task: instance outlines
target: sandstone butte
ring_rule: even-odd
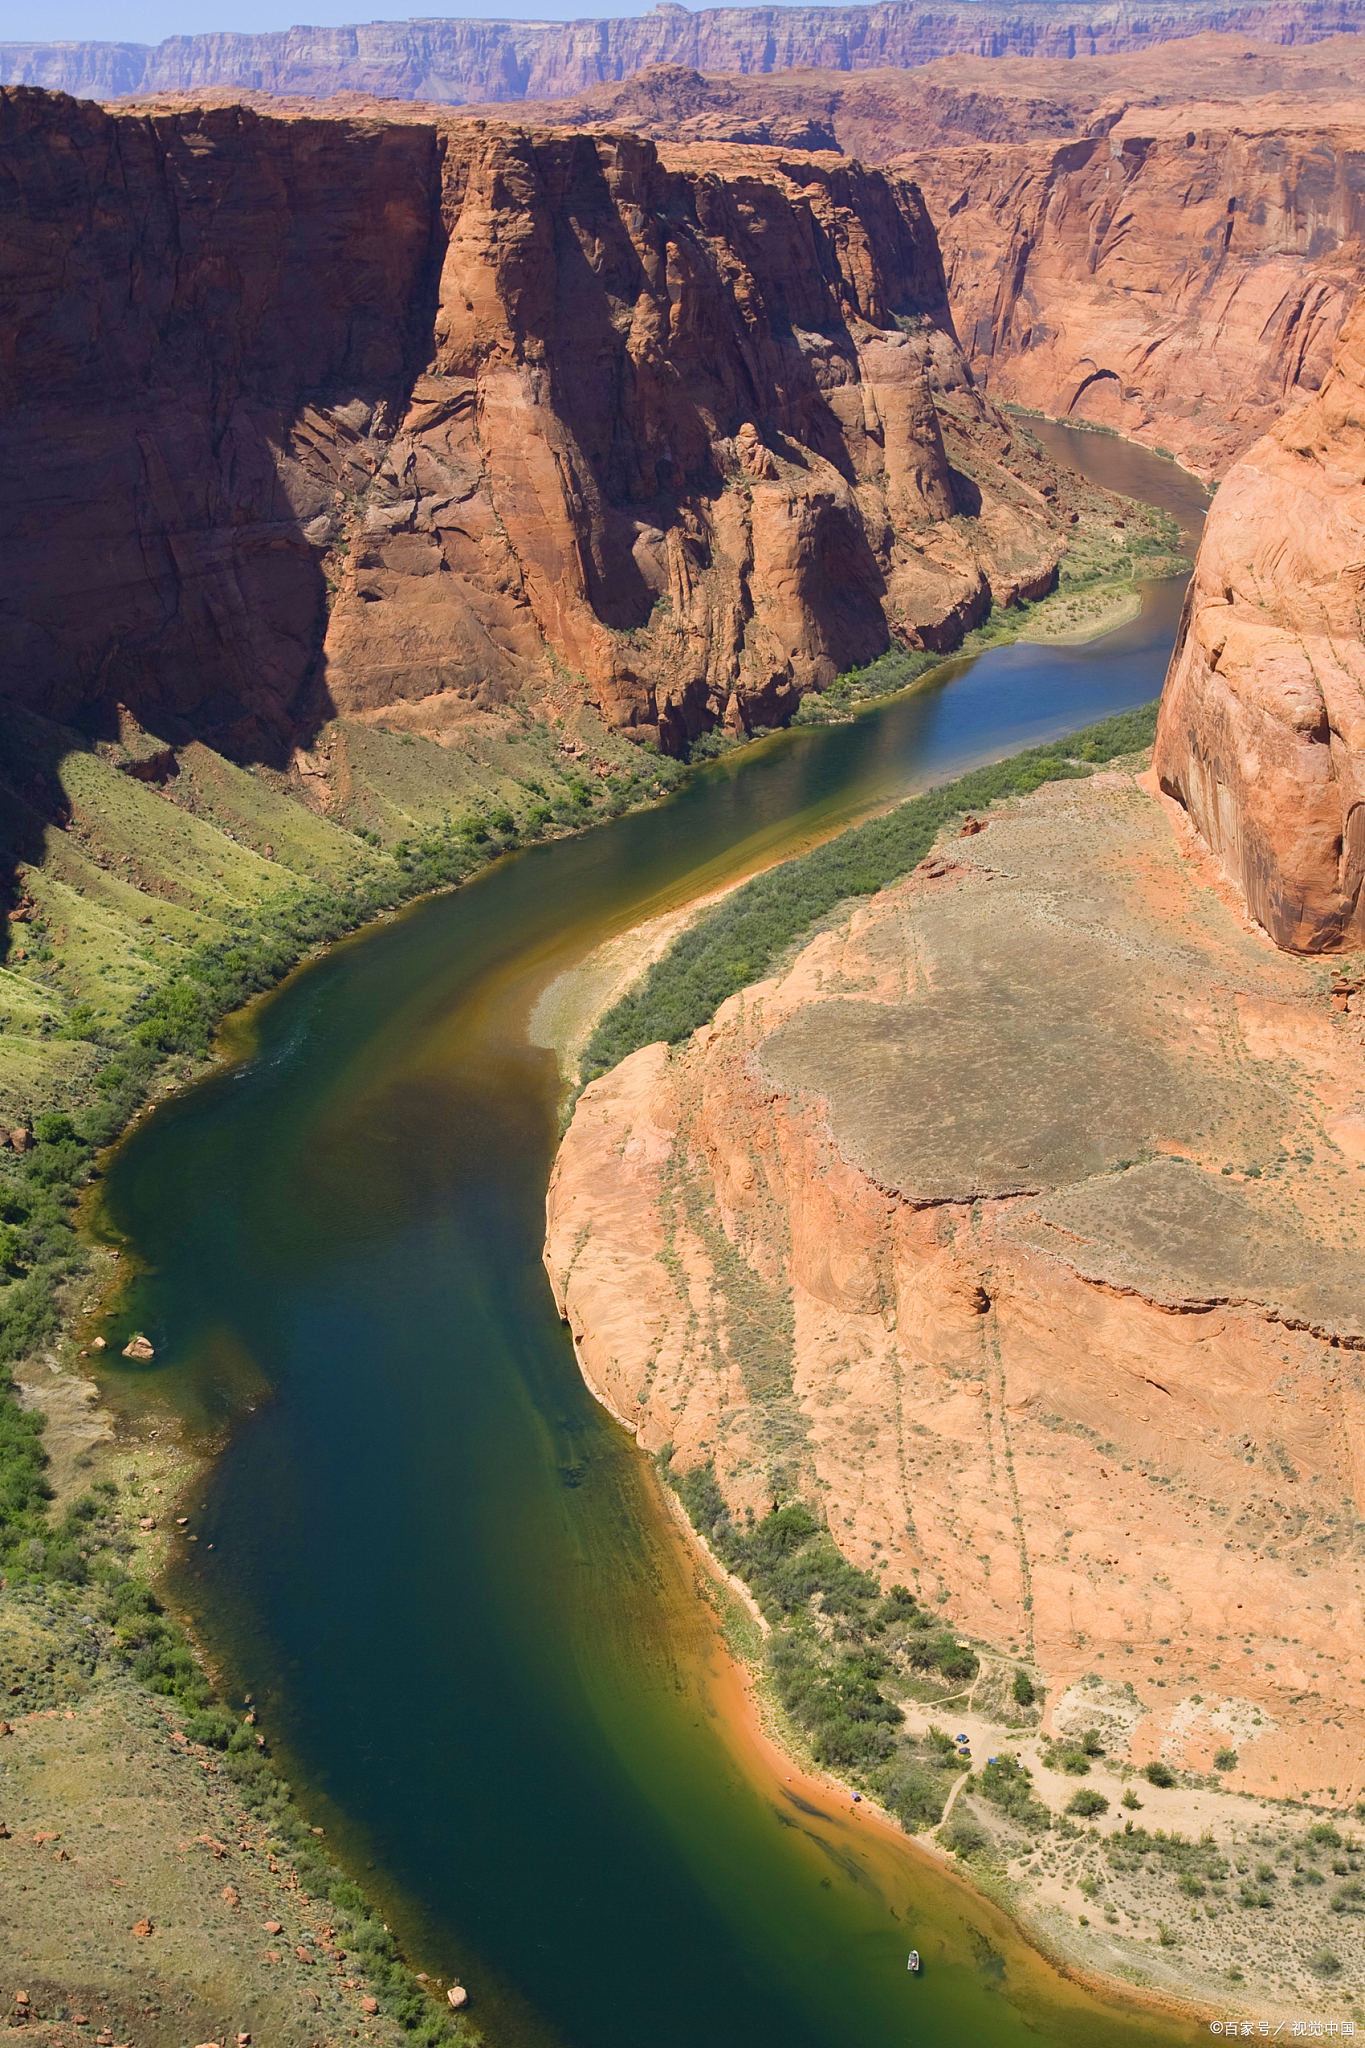
[[[1356,307],[1342,332],[1332,367],[1319,395],[1291,411],[1227,476],[1209,514],[1164,695],[1154,760],[1162,785],[1179,799],[1243,890],[1254,915],[1281,946],[1311,951],[1359,948],[1365,939],[1365,666],[1361,605],[1365,582],[1365,307]]]
[[[0,44],[0,80],[107,98],[145,92],[251,89],[321,95],[350,90],[437,103],[553,98],[626,76],[654,63],[678,63],[716,71],[765,72],[812,65],[836,72],[921,64],[946,52],[964,50],[996,59],[1130,51],[1211,28],[1289,45],[1359,28],[1362,0],[1269,0],[1269,4],[1230,6],[1183,0],[1140,11],[1119,0],[1088,7],[1062,7],[1045,0],[1014,0],[1008,8],[979,4],[924,8],[899,0],[872,7],[793,7],[690,9],[665,1],[641,17],[554,23],[421,19],[323,28],[302,26],[260,35],[222,33],[170,38],[155,47],[128,43],[12,41]]]
[[[581,1094],[548,1196],[547,1266],[589,1384],[650,1451],[671,1444],[679,1470],[711,1458],[728,1501],[763,1514],[776,1487],[805,1493],[851,1560],[920,1591],[982,1646],[1040,1667],[1057,1727],[1105,1708],[1112,1760],[1206,1772],[1221,1745],[1237,1750],[1234,1789],[1345,1806],[1365,1792],[1365,1641],[1360,1594],[1365,1496],[1365,1326],[1357,1282],[1365,1217],[1365,1054],[1359,996],[1332,996],[1315,964],[1274,949],[1156,781],[1112,771],[995,809],[981,835],[949,843],[903,883],[850,910],[778,975],[732,998],[685,1044],[643,1048]]]
[[[0,696],[96,731],[128,711],[158,739],[319,774],[306,746],[334,712],[445,736],[465,717],[541,693],[676,748],[705,726],[783,722],[805,692],[900,640],[949,647],[990,607],[1049,589],[1067,528],[1066,482],[977,392],[954,338],[934,229],[911,182],[838,159],[444,120],[267,116],[237,107],[121,114],[21,87],[0,92],[0,137],[9,176],[0,305],[0,522],[6,626]]]

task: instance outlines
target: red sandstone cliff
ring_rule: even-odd
[[[951,303],[968,358],[993,395],[1060,417],[1092,421],[1172,451],[1204,478],[1217,476],[1284,408],[1319,386],[1360,278],[1365,125],[1322,125],[1284,106],[1264,110],[1264,123],[1192,105],[1155,118],[1148,110],[1118,119],[1108,132],[1066,143],[967,148],[902,158],[901,167],[924,180],[929,211],[941,225]]]
[[[947,1603],[952,1625],[998,1653],[1037,1659],[1057,1712],[1063,1690],[1091,1672],[1129,1693],[1116,1755],[1207,1771],[1223,1729],[1240,1724],[1239,1788],[1348,1803],[1359,1796],[1365,1639],[1356,1587],[1365,1485],[1365,1329],[1355,1277],[1365,1219],[1361,997],[1340,1011],[1304,962],[1276,952],[1243,919],[1181,822],[1128,777],[1108,773],[995,809],[984,833],[946,843],[905,882],[847,910],[781,973],[734,996],[683,1045],[644,1047],[582,1093],[547,1196],[547,1265],[589,1384],[651,1451],[670,1444],[675,1471],[712,1460],[727,1501],[761,1514],[776,1492],[798,1492],[820,1509],[847,1557]]]
[[[1320,385],[1361,272],[1365,128],[1359,114],[1365,60],[1354,37],[1285,52],[1209,34],[1126,57],[1010,65],[959,55],[909,73],[712,77],[665,66],[556,104],[556,121],[625,123],[658,139],[828,148],[905,170],[919,183],[940,237],[955,328],[975,373],[996,398],[1103,425],[1173,451],[1203,476],[1219,475],[1285,408]]]
[[[1320,395],[1290,413],[1226,478],[1209,516],[1165,690],[1154,762],[1164,787],[1176,796],[1241,886],[1254,915],[1281,946],[1315,952],[1365,944],[1365,614],[1365,312],[1362,306],[1348,320]]]
[[[629,136],[581,137],[466,121],[268,118],[237,108],[123,116],[23,89],[0,94],[0,151],[10,181],[0,311],[0,618],[0,692],[63,718],[104,719],[120,701],[149,729],[277,759],[330,711],[410,717],[437,731],[468,710],[552,685],[672,744],[715,720],[780,719],[804,691],[903,637],[947,645],[991,603],[1045,588],[1055,571],[1063,517],[1042,492],[1049,474],[973,391],[945,314],[937,243],[913,186],[857,165],[756,153],[657,150]],[[982,443],[971,484],[951,464],[973,433]]]
[[[334,28],[299,27],[257,36],[225,33],[171,38],[154,47],[127,43],[14,41],[0,44],[0,80],[104,97],[224,87],[324,95],[350,90],[439,104],[555,98],[665,62],[715,71],[770,72],[808,66],[847,71],[922,64],[953,50],[1005,58],[1131,51],[1214,28],[1292,45],[1359,28],[1362,0],[1271,0],[1271,4],[1222,6],[1203,0],[1167,0],[1160,9],[1137,10],[1118,0],[1084,9],[1023,0],[1006,7],[975,4],[929,10],[901,0],[871,7],[796,7],[689,10],[665,1],[644,17],[554,23],[436,20],[377,22]]]

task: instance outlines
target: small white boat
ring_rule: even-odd
[[[921,1966],[919,1953],[917,1949],[912,1949],[909,1955],[907,1966],[908,1971],[915,1974],[919,1974]]]

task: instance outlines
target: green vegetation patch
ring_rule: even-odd
[[[905,876],[929,850],[945,822],[1009,796],[1028,794],[1050,781],[1088,776],[1094,764],[1150,746],[1155,735],[1156,703],[975,771],[916,798],[754,878],[680,935],[643,980],[604,1016],[590,1038],[582,1066],[585,1081],[597,1077],[643,1046],[662,1040],[678,1044],[710,1019],[727,998],[768,974],[786,948],[843,900],[872,894]]]
[[[789,1717],[805,1734],[816,1762],[840,1771],[871,1793],[912,1832],[937,1822],[959,1763],[951,1738],[934,1729],[923,1740],[904,1733],[902,1708],[887,1694],[890,1680],[929,1673],[947,1689],[971,1682],[979,1662],[901,1586],[883,1592],[874,1576],[848,1563],[825,1528],[801,1501],[789,1501],[745,1526],[731,1514],[718,1485],[712,1462],[675,1475],[667,1451],[660,1456],[660,1469],[720,1561],[748,1585],[774,1629],[767,1646],[768,1666],[778,1698]]]
[[[1051,1826],[1051,1815],[1047,1806],[1035,1796],[1031,1774],[1014,1753],[1006,1751],[993,1758],[970,1781],[969,1790],[986,1799],[1017,1825],[1032,1833],[1041,1832]],[[1075,1810],[1074,1799],[1070,1810]]]
[[[1211,1834],[1206,1833],[1199,1841],[1192,1841],[1177,1831],[1148,1830],[1129,1821],[1121,1835],[1117,1833],[1105,1838],[1105,1853],[1118,1870],[1134,1871],[1146,1859],[1153,1858],[1172,1876],[1216,1883],[1225,1880],[1230,1872],[1227,1860]]]

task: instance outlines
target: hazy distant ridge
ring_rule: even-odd
[[[713,72],[765,73],[807,67],[852,71],[915,65],[958,51],[989,57],[1114,54],[1215,28],[1280,43],[1312,41],[1362,28],[1365,0],[1276,0],[1266,6],[1209,4],[1209,0],[1169,0],[1148,10],[1124,3],[1072,8],[1037,0],[1007,7],[963,1],[941,10],[890,0],[874,7],[719,8],[697,13],[665,4],[646,17],[547,24],[438,19],[290,30],[256,36],[225,33],[170,38],[155,46],[109,42],[0,44],[0,83],[35,85],[93,98],[232,87],[316,96],[351,90],[445,104],[559,98],[667,61]]]

